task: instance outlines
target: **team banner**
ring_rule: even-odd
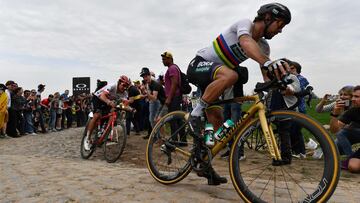
[[[73,80],[73,95],[76,96],[83,93],[90,94],[90,77],[74,77]]]

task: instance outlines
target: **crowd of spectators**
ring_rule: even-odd
[[[358,147],[360,142],[360,86],[347,85],[343,87],[338,91],[338,95],[325,94],[318,104],[316,106],[315,110],[319,113],[330,112],[330,123],[329,121],[330,132],[334,135],[336,144],[338,149],[341,156],[341,168],[345,170],[349,170],[351,172],[360,172],[360,148]]]
[[[45,89],[45,85],[39,84],[37,89],[26,89],[19,87],[16,82],[9,80],[4,84],[0,84],[0,138],[15,138],[27,135],[36,135],[40,133],[48,133],[55,132],[74,127],[81,127],[85,125],[88,119],[88,115],[92,108],[91,100],[92,94],[69,95],[69,90],[65,90],[63,93],[57,92],[47,95],[47,97],[43,97],[42,93]],[[140,131],[146,130],[149,134],[144,138],[147,138],[152,129],[152,125],[149,120],[149,103],[151,100],[145,95],[152,94],[145,80],[134,80],[132,86],[132,92],[137,92],[135,102],[130,105],[137,110],[135,115],[128,114],[126,121],[129,133],[134,130],[138,136]],[[161,85],[163,89],[164,82],[163,75],[160,75],[156,81],[155,76],[152,72],[151,80]],[[184,96],[183,105],[185,110],[191,109],[191,102],[187,96]],[[151,120],[155,120],[154,115]],[[161,101],[165,96],[163,94]]]
[[[0,138],[11,137],[15,138],[27,135],[36,135],[39,133],[47,133],[59,131],[69,128],[84,126],[88,120],[87,116],[92,109],[92,94],[69,95],[69,89],[62,92],[55,92],[44,97],[43,93],[45,89],[45,84],[39,84],[37,89],[25,89],[19,86],[15,81],[10,80],[0,86]],[[162,62],[167,69],[165,74],[155,77],[155,74],[146,67],[139,70],[141,79],[132,81],[131,85],[128,89],[128,95],[134,102],[130,104],[136,110],[135,114],[128,113],[126,117],[126,123],[127,133],[134,131],[135,135],[139,135],[141,131],[148,131],[144,139],[148,138],[154,125],[165,113],[181,109],[187,111],[192,111],[192,103],[187,95],[182,95],[179,90],[180,80],[180,68],[173,61],[173,55],[169,52],[165,52],[161,54]],[[178,136],[180,142],[186,143],[186,137],[182,134]],[[175,130],[179,124],[174,123],[170,129]]]
[[[91,109],[90,100],[90,95],[82,94],[75,96],[69,96],[69,90],[66,90],[62,93],[57,92],[50,94],[45,98],[42,98],[42,94],[45,89],[45,85],[40,83],[36,89],[24,89],[23,87],[19,87],[17,83],[9,79],[5,84],[0,84],[1,101],[0,104],[0,134],[1,138],[7,137],[11,137],[15,138],[30,134],[31,135],[36,135],[39,133],[46,133],[60,131],[67,128],[84,126],[86,122],[88,113]]]

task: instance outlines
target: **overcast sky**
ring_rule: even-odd
[[[166,69],[162,64],[160,54],[167,50],[173,53],[175,62],[185,73],[190,60],[194,57],[197,50],[209,45],[216,36],[237,20],[245,18],[252,19],[256,16],[256,12],[261,5],[273,1],[245,0],[183,0],[179,1],[157,0],[126,1],[122,0],[58,0],[54,1],[42,0],[0,0],[0,82],[5,83],[10,78],[26,89],[34,88],[40,83],[46,84],[45,96],[56,91],[62,92],[72,87],[72,77],[91,77],[92,89],[97,79],[116,81],[119,75],[126,74],[133,80],[140,79],[139,74],[142,67],[148,67],[157,74],[165,73]],[[272,60],[285,57],[299,62],[303,68],[303,74],[315,89],[315,93],[321,96],[326,92],[335,93],[344,85],[360,84],[360,11],[360,1],[346,0],[290,0],[292,1],[277,1],[284,4],[292,11],[292,21],[282,32],[269,41]],[[245,92],[250,94],[257,81],[262,81],[258,64],[249,59],[241,65],[248,66],[250,75],[249,81],[245,86]]]

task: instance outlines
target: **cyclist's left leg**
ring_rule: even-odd
[[[237,81],[238,77],[237,73],[231,69],[223,65],[210,62],[206,62],[205,60],[200,57],[196,57],[190,64],[188,68],[187,74],[189,78],[189,81],[201,88],[203,94],[199,102],[196,106],[191,113],[191,117],[190,122],[194,129],[195,134],[199,135],[201,133],[199,132],[201,123],[200,118],[203,114],[205,108],[207,108],[209,104],[217,100],[224,91],[227,88],[231,87]],[[199,176],[206,177],[209,185],[217,185],[227,182],[226,178],[219,176],[210,165],[207,171],[202,173],[198,173]],[[208,116],[210,116],[209,121],[211,123],[218,129],[222,123],[222,117],[218,118],[217,114],[223,115],[221,112],[208,113]]]
[[[223,110],[221,106],[210,106],[210,107],[206,109],[206,113],[208,122],[212,123],[214,127],[214,131],[216,132],[218,128],[222,125],[224,119],[223,118]],[[223,183],[227,183],[227,179],[224,177],[222,177],[218,174],[216,172],[211,165],[210,165],[208,169],[203,173],[198,173],[199,176],[204,177],[208,179],[208,184],[211,185],[218,185]]]

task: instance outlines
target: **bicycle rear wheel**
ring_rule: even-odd
[[[283,148],[280,142],[280,125],[284,125],[284,122],[289,122],[292,128],[296,125],[300,127],[303,136],[306,142],[312,142],[313,145],[307,145],[304,156],[300,158],[292,158],[291,164],[275,166],[271,157],[268,151],[267,145],[262,132],[259,119],[256,119],[249,123],[239,134],[236,138],[231,150],[230,159],[230,174],[234,187],[242,199],[247,202],[326,202],[332,195],[337,185],[340,173],[339,166],[338,151],[332,139],[324,128],[317,122],[305,115],[291,111],[274,111],[268,117],[268,121],[273,129],[274,133],[279,149]],[[246,160],[239,161],[239,157],[246,155]]]
[[[163,116],[155,126],[149,138],[147,146],[146,154],[147,168],[154,179],[163,184],[173,184],[180,181],[184,178],[191,172],[190,157],[192,145],[193,144],[192,137],[188,136],[188,123],[185,118],[186,112],[180,111],[175,111]],[[174,124],[178,124],[176,128],[174,128]],[[179,138],[180,134],[182,135],[183,139]],[[183,141],[186,135],[187,141]]]
[[[126,133],[123,123],[117,125],[112,129],[110,128],[107,133],[106,138],[105,137],[103,148],[104,152],[104,156],[106,160],[108,163],[112,163],[118,160],[125,149],[127,136]]]
[[[83,133],[83,136],[81,141],[80,152],[81,156],[83,159],[87,159],[91,157],[91,156],[94,152],[96,149],[96,147],[93,147],[92,144],[94,139],[97,134],[97,128],[94,129],[92,134],[90,136],[90,144],[89,142],[90,147],[89,149],[85,149],[85,143],[87,139],[87,134],[88,126],[90,119],[87,123]]]

